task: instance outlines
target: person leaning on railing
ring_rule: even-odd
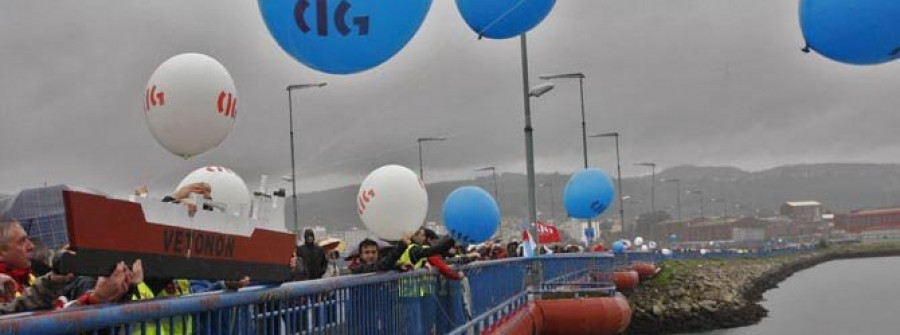
[[[36,278],[31,272],[31,261],[28,254],[33,250],[34,245],[28,238],[27,234],[18,221],[12,220],[4,221],[0,219],[0,280],[3,284],[0,290],[0,314],[7,314],[50,309],[56,307],[63,307],[57,303],[62,295],[66,282],[73,278],[73,274],[59,274],[52,272]],[[130,270],[123,262],[117,264],[109,277],[100,277],[93,289],[65,306],[73,306],[99,304],[117,301],[128,292],[131,281],[136,278],[141,277],[143,272],[139,259]]]

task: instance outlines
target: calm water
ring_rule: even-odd
[[[779,287],[764,294],[763,306],[769,310],[769,315],[756,325],[746,327],[703,333],[709,335],[775,334],[900,334],[900,257],[887,257],[831,261],[797,273],[781,283]]]

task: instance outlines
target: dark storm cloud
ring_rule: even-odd
[[[325,88],[295,92],[294,108],[301,190],[358,182],[371,169],[391,162],[417,168],[417,136],[446,136],[449,141],[426,143],[425,158],[429,179],[472,178],[474,168],[493,164],[506,171],[524,172],[524,153],[519,40],[477,40],[457,13],[452,0],[436,0],[419,34],[395,57],[374,70],[351,76],[333,76],[312,71],[286,55],[268,34],[254,1],[18,1],[0,2],[0,155],[3,159],[0,190],[8,192],[49,182],[87,185],[121,195],[139,183],[149,183],[151,188],[165,193],[190,171],[206,164],[229,165],[253,185],[261,173],[276,177],[289,173],[286,84],[327,81]],[[551,16],[529,35],[529,56],[532,85],[542,73],[584,71],[589,132],[620,131],[624,174],[641,174],[630,163],[649,160],[667,166],[690,163],[724,165],[755,169],[800,162],[851,161],[893,162],[900,150],[894,125],[898,123],[897,64],[854,68],[798,51],[803,44],[797,21],[797,2],[780,0],[738,1],[618,1],[560,0]],[[145,124],[141,108],[144,85],[155,67],[169,57],[184,52],[203,52],[221,61],[234,77],[240,96],[240,112],[235,129],[219,147],[187,161],[174,157],[156,143]],[[573,171],[580,166],[580,126],[577,82],[557,82],[556,89],[533,102],[537,171]],[[610,140],[590,139],[591,163],[612,172],[615,154]]]

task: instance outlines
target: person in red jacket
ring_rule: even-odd
[[[448,266],[444,261],[444,255],[439,253],[437,254],[433,254],[427,258],[428,265],[433,268],[435,268],[446,278],[454,280],[459,280],[465,277],[464,273],[461,271],[455,271]],[[438,235],[432,230],[427,228],[423,228],[425,241],[429,246],[435,246],[440,243]]]

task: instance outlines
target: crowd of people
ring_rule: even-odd
[[[121,261],[113,267],[108,276],[100,277],[78,276],[57,271],[57,261],[61,255],[74,252],[65,247],[60,250],[53,250],[30,238],[20,223],[13,218],[0,219],[0,315],[17,313],[68,308],[79,306],[173,297],[220,290],[237,290],[250,284],[250,276],[237,281],[218,281],[145,278],[141,261],[137,260],[130,264]],[[434,269],[449,280],[460,280],[466,275],[461,271],[455,270],[453,266],[478,261],[522,256],[522,247],[516,240],[503,244],[501,240],[491,240],[478,245],[461,245],[448,236],[440,236],[431,229],[422,227],[414,233],[392,242],[367,238],[360,242],[342,262],[337,250],[323,248],[317,244],[314,232],[310,230],[303,231],[303,243],[299,245],[286,266],[291,267],[291,281],[309,280],[346,275],[424,269]],[[211,189],[207,183],[196,183],[184,187],[162,201],[183,204],[191,217],[200,209],[191,196],[196,193],[209,200]],[[545,249],[542,253],[567,252],[563,249]],[[135,194],[146,193],[146,188],[139,188]]]

